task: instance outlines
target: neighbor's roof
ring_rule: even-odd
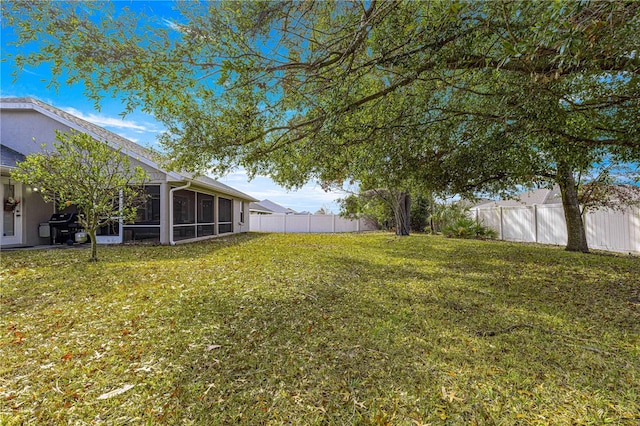
[[[15,168],[17,162],[23,161],[26,157],[22,154],[6,146],[0,144],[0,165],[6,167]]]
[[[265,207],[275,213],[285,214],[289,214],[296,213],[295,211],[289,208],[284,207],[278,204],[267,199],[266,199],[259,202],[261,206]]]
[[[532,206],[536,204],[540,205],[545,204],[561,204],[562,202],[559,188],[557,185],[552,188],[543,188],[521,193],[510,199],[484,202],[476,205],[473,207],[511,207]]]
[[[264,206],[259,202],[251,202],[249,206],[249,210],[252,211],[266,213],[274,213],[273,211],[268,208]]]
[[[56,116],[58,121],[89,134],[95,138],[114,145],[122,149],[124,153],[144,161],[148,165],[161,171],[169,176],[169,181],[190,181],[210,189],[250,201],[257,201],[257,199],[213,179],[204,176],[196,177],[192,174],[184,172],[170,172],[162,169],[158,163],[160,154],[135,143],[119,135],[69,113],[33,98],[25,97],[23,98],[0,98],[1,108],[14,109],[33,109],[51,117],[51,115]]]

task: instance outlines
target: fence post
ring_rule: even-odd
[[[635,236],[635,249],[636,253],[640,253],[640,207],[632,207],[631,212],[630,222],[630,226],[633,227],[634,223],[633,216],[635,211],[635,221],[636,225],[634,232],[632,232],[632,235]]]
[[[283,217],[283,233],[286,233],[286,226],[287,218],[287,214],[284,214]]]
[[[332,214],[332,231],[330,232],[335,233],[335,216],[336,218],[335,214]]]
[[[536,204],[533,205],[534,217],[534,240],[537,244],[538,242],[538,208],[537,210],[538,205]]]
[[[499,206],[500,225],[499,230],[500,228],[500,239],[503,240],[504,240],[503,226],[503,206]]]
[[[308,216],[307,231],[308,233],[312,232],[310,231],[311,227],[311,215],[306,215]]]

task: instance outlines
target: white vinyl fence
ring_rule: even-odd
[[[514,207],[499,207],[473,208],[470,212],[475,219],[481,223],[496,230],[499,234],[499,238],[507,241],[535,242],[544,244],[565,245],[567,241],[567,232],[563,209],[561,204]],[[589,248],[595,249],[626,253],[640,254],[640,209],[632,206],[624,211],[600,210],[586,213],[585,226]]]
[[[356,220],[345,219],[337,215],[271,215],[251,214],[250,219],[250,230],[257,232],[299,233],[324,233],[347,232],[356,232],[374,230],[375,228],[364,219]]]

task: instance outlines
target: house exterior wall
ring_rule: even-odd
[[[51,142],[55,141],[55,130],[69,131],[69,127],[65,127],[59,122],[34,110],[3,110],[0,116],[0,139],[3,145],[7,146],[25,155],[27,155],[41,151],[41,145],[45,143],[48,148],[51,148]]]
[[[62,123],[39,112],[34,110],[8,110],[2,110],[0,117],[0,141],[6,146],[25,155],[40,152],[42,151],[42,145],[45,144],[45,149],[53,149],[52,142],[56,141],[55,131],[68,132],[72,129]],[[165,173],[144,163],[131,156],[131,161],[132,167],[139,166],[149,173],[151,179],[151,183],[157,183],[164,182],[166,178]]]
[[[49,238],[39,236],[39,227],[40,223],[47,223],[54,211],[54,207],[52,203],[46,203],[38,192],[34,192],[31,186],[23,185],[23,205],[22,210],[23,224],[23,244],[30,245],[34,245],[49,244]]]
[[[55,140],[55,129],[65,130],[58,122],[33,110],[3,110],[0,116],[0,140],[2,144],[14,150],[26,155],[42,151],[41,145],[45,144],[51,148],[50,142]],[[38,192],[34,192],[32,187],[28,185],[22,185],[22,195],[20,211],[22,234],[22,245],[34,245],[47,244],[50,239],[39,237],[39,224],[49,220],[54,211],[53,203],[45,203],[41,196]],[[8,171],[4,174],[9,175]]]
[[[234,199],[233,209],[234,219],[234,232],[244,233],[250,231],[250,215],[248,210],[249,202],[247,201],[244,202],[244,221],[241,220],[242,200]]]
[[[46,149],[52,149],[52,144],[55,140],[55,130],[66,132],[73,128],[83,129],[68,118],[59,117],[49,111],[44,112],[34,109],[32,103],[26,102],[18,104],[10,102],[11,106],[3,106],[0,116],[0,140],[3,145],[25,155],[41,152],[43,143]],[[160,244],[167,244],[171,242],[172,225],[170,221],[170,191],[173,186],[180,186],[185,183],[173,181],[182,178],[179,174],[169,173],[154,167],[154,163],[134,153],[130,155],[132,167],[141,166],[150,176],[149,185],[160,185]],[[48,221],[55,210],[54,205],[43,201],[40,195],[27,185],[22,185],[23,191],[21,203],[22,231],[22,245],[33,245],[47,244],[49,239],[39,237],[39,224]],[[233,233],[250,231],[248,206],[251,199],[244,200],[245,204],[244,222],[241,223],[241,204],[243,200],[237,196],[223,194],[210,187],[217,184],[203,183],[197,188],[191,189],[215,196],[215,204],[214,208],[216,225],[218,221],[218,196],[232,200]],[[121,242],[123,235],[123,227],[119,237],[105,237],[102,242]],[[3,176],[8,176],[10,171],[3,167]]]

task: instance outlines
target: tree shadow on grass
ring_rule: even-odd
[[[582,277],[585,284],[571,284],[585,272],[575,258],[544,260],[543,254],[519,253],[507,245],[459,245],[442,240],[402,239],[389,241],[373,236],[337,244],[341,237],[279,237],[278,248],[266,239],[224,256],[187,258],[178,263],[137,260],[135,284],[122,281],[128,264],[124,261],[100,275],[92,288],[76,279],[68,288],[56,283],[71,311],[92,306],[91,320],[102,325],[100,330],[112,337],[126,356],[140,356],[140,360],[125,358],[117,365],[131,368],[104,372],[108,375],[125,374],[120,380],[135,383],[141,416],[152,416],[157,423],[174,424],[187,420],[197,424],[404,424],[414,423],[491,424],[504,417],[517,423],[514,412],[534,419],[562,411],[577,413],[586,405],[607,411],[609,402],[630,413],[633,395],[624,391],[640,377],[633,340],[624,340],[623,313],[611,320],[582,312],[566,288],[579,289],[616,276],[634,280],[631,262],[625,276],[617,265],[594,265],[595,273]],[[606,282],[591,300],[607,306]],[[49,286],[42,284],[32,297],[43,298]],[[105,322],[99,315],[110,308],[118,311]],[[153,406],[144,406],[144,393],[152,394]],[[549,270],[534,269],[540,258]],[[61,294],[45,296],[58,304]],[[530,324],[535,327],[507,328],[515,324]],[[632,311],[626,323],[636,327]],[[564,336],[579,331],[578,340]],[[88,322],[85,333],[95,333]],[[53,312],[44,306],[43,317]],[[21,313],[29,308],[22,300]],[[43,307],[41,300],[29,306]]]
[[[388,310],[372,304],[353,293],[359,281],[352,277],[323,277],[323,283],[298,283],[283,294],[273,297],[256,296],[251,298],[235,296],[211,297],[189,303],[218,307],[214,315],[222,325],[207,338],[207,343],[221,346],[208,352],[206,346],[193,353],[177,384],[183,391],[179,405],[197,404],[194,408],[196,422],[227,424],[233,423],[260,424],[278,419],[277,423],[323,424],[348,424],[374,421],[376,416],[393,411],[391,394],[408,392],[412,399],[429,397],[438,373],[418,358],[407,355],[407,347],[399,330],[415,326],[404,322],[403,316],[409,314]],[[211,386],[210,391],[199,401],[196,396],[205,392]],[[376,402],[380,405],[371,412]]]
[[[633,302],[640,294],[640,263],[636,258],[593,254],[569,253],[557,247],[543,247],[500,242],[466,241],[428,238],[429,246],[438,248],[426,253],[412,250],[411,246],[398,244],[385,251],[390,258],[411,259],[415,266],[437,264],[443,275],[464,285],[452,286],[451,291],[463,298],[463,293],[468,291],[491,295],[493,300],[517,310],[527,310],[578,324],[585,328],[602,329],[601,322],[621,332],[640,332],[640,316]]]
[[[612,356],[596,337],[604,333],[621,334],[638,325],[628,316],[624,324],[585,312],[566,291],[572,285],[539,280],[546,274],[558,274],[573,261],[558,261],[549,270],[539,267],[533,273],[524,266],[538,266],[533,259],[520,262],[520,273],[513,273],[513,265],[496,264],[494,256],[469,260],[469,250],[452,250],[442,262],[442,270],[421,267],[420,262],[395,265],[326,253],[322,261],[331,267],[315,280],[287,281],[286,290],[252,296],[229,293],[187,302],[215,307],[219,328],[207,334],[206,343],[185,358],[185,367],[175,383],[182,390],[176,404],[191,405],[196,421],[220,423],[274,423],[333,424],[372,423],[387,421],[410,423],[413,417],[438,422],[437,407],[446,406],[453,421],[489,421],[483,415],[487,394],[466,395],[465,403],[453,408],[442,396],[442,388],[474,385],[478,389],[500,382],[497,386],[506,395],[518,388],[530,393],[536,383],[552,389],[556,386],[606,388],[613,381],[635,380],[640,366],[629,364],[634,355],[624,350]],[[606,304],[610,285],[600,286],[588,300]],[[589,326],[600,326],[599,331],[579,335],[578,341],[564,334]],[[559,403],[551,397],[538,403],[550,410]],[[208,351],[206,344],[221,345]],[[621,321],[626,312],[615,318]],[[430,414],[410,417],[421,412]],[[602,273],[607,267],[596,267]],[[624,399],[624,393],[613,398]]]

